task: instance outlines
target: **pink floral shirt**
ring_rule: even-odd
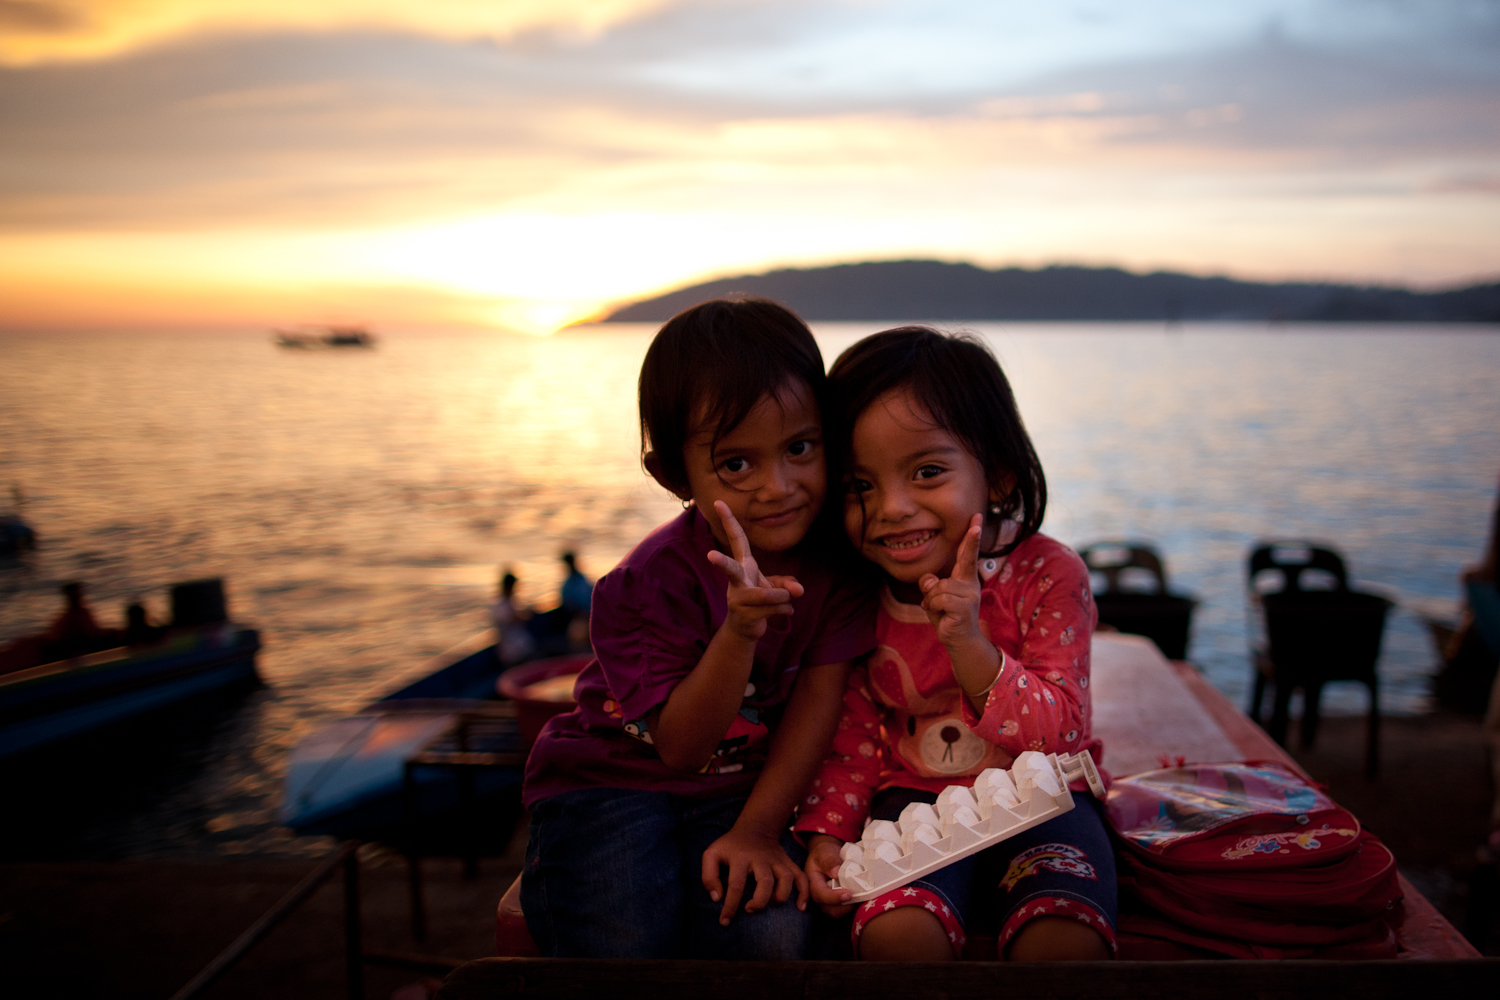
[[[823,832],[847,841],[859,839],[874,791],[895,786],[937,791],[950,784],[970,785],[979,772],[990,767],[1007,767],[1025,749],[1062,754],[1087,749],[1099,759],[1103,746],[1090,734],[1090,643],[1097,617],[1085,564],[1071,549],[1048,537],[1035,534],[1004,559],[980,559],[981,590],[980,627],[1002,653],[1000,673],[979,713],[959,686],[946,650],[921,606],[900,604],[885,590],[877,617],[875,653],[851,673],[840,722],[829,754],[799,808],[795,829],[801,833]]]

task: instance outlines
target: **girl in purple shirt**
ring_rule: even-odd
[[[549,722],[529,758],[524,796],[532,821],[521,895],[528,926],[542,953],[556,957],[650,957],[800,958],[809,928],[804,854],[788,823],[833,735],[851,660],[873,649],[873,604],[858,586],[842,582],[839,527],[823,515],[828,476],[823,441],[824,364],[810,330],[792,313],[769,301],[745,298],[706,302],[669,320],[647,351],[640,378],[643,464],[656,481],[683,500],[685,512],[647,537],[595,587],[589,628],[596,658],[578,678],[578,710]]]

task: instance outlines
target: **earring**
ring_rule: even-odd
[[[1000,503],[991,501],[986,507],[980,543],[982,552],[986,552],[993,547],[993,542],[998,533],[1002,508]]]
[[[691,509],[695,502],[690,498],[680,498],[680,502],[683,509],[686,510]]]

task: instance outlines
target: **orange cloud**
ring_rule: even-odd
[[[129,282],[92,275],[53,274],[15,285],[0,285],[0,329],[92,329],[273,327],[301,323],[371,323],[377,328],[422,326],[508,328],[523,332],[549,332],[568,320],[527,323],[529,303],[498,303],[493,299],[428,288],[367,285],[278,286],[225,279],[181,282],[164,273],[151,280]],[[505,322],[508,306],[517,322]]]
[[[186,35],[227,31],[324,30],[349,28],[410,30],[453,39],[485,37],[505,40],[530,30],[549,29],[588,38],[620,23],[668,6],[672,0],[371,0],[81,0],[0,0],[0,64],[27,65],[42,62],[106,57]]]
[[[919,1],[788,0],[487,2],[98,0],[0,0],[0,61],[30,64],[1,69],[0,131],[7,149],[0,185],[0,323],[157,321],[176,295],[184,317],[258,323],[382,314],[543,330],[671,285],[775,266],[920,256],[993,264],[1062,261],[1239,273],[1243,276],[1438,281],[1495,271],[1500,208],[1493,181],[1500,155],[1493,70],[1452,70],[1451,44],[1392,65],[1341,49],[1254,38],[1233,47],[1127,59],[1076,58],[1076,24],[1037,36],[1054,54],[1053,68],[1021,80],[1007,62],[1028,57],[1030,43],[1005,29],[1006,5],[975,5],[925,41],[910,37],[934,20]],[[911,20],[861,36],[862,19],[898,14]],[[981,59],[952,57],[960,42]]]

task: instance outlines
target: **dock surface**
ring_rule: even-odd
[[[157,999],[173,994],[316,864],[315,860],[246,858],[31,862],[11,858],[0,864],[0,959],[8,969],[6,994]],[[1362,775],[1363,719],[1328,718],[1313,752],[1296,751],[1295,758],[1393,848],[1405,871],[1417,865],[1438,887],[1481,836],[1490,795],[1482,737],[1476,720],[1428,716],[1386,719],[1381,777],[1370,783]],[[1331,996],[1500,995],[1491,962],[1477,966],[1452,925],[1405,881],[1408,891],[1407,960],[1393,963],[1412,972],[1360,978],[1347,963],[1140,963],[1106,985],[1090,974],[1045,976],[981,962],[942,989],[948,995],[1065,996],[1071,982],[1081,997],[1182,995],[1194,982],[1243,986],[1238,995],[1305,995],[1324,982]],[[1101,635],[1095,638],[1095,728],[1106,744],[1105,766],[1116,775],[1156,766],[1160,753],[1200,760],[1224,759],[1290,759],[1188,665],[1169,663],[1141,639]],[[431,940],[418,945],[408,935],[404,865],[389,856],[366,866],[363,878],[367,945],[385,951],[417,951],[476,960],[493,953],[494,904],[519,871],[519,844],[509,858],[484,860],[478,882],[463,881],[456,861],[434,860],[426,863]],[[339,889],[336,882],[326,887],[209,993],[215,998],[343,998]],[[493,959],[469,967],[460,996],[573,995],[583,984],[574,970]],[[780,987],[824,1000],[870,986],[844,964],[829,971],[810,968],[784,973],[756,966],[738,978],[699,982],[695,993],[733,998],[740,980],[760,998],[776,995]],[[596,995],[619,997],[650,991],[621,970],[589,962]],[[365,995],[384,1000],[397,988],[423,978],[413,972],[371,968]],[[922,982],[922,970],[886,971],[867,1000]],[[1461,897],[1436,900],[1454,920],[1461,919]],[[1055,985],[1050,993],[1029,993],[1032,981]],[[686,963],[671,982],[684,982],[696,963]],[[932,969],[917,996],[935,992]],[[1262,981],[1279,965],[1289,970],[1277,981]]]
[[[1167,661],[1150,641],[1134,636],[1103,633],[1094,638],[1092,679],[1094,732],[1105,744],[1104,766],[1113,774],[1128,774],[1160,767],[1162,760],[1183,757],[1188,763],[1236,760],[1277,760],[1313,779],[1304,767],[1206,681],[1190,664]],[[1478,959],[1482,956],[1403,874],[1405,918],[1398,932],[1401,959],[1446,960]]]

